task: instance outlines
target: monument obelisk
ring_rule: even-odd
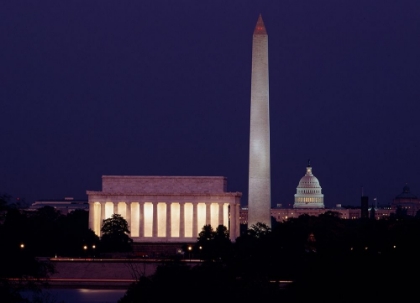
[[[270,165],[270,131],[269,108],[269,82],[268,59],[268,36],[260,13],[253,35],[252,58],[251,89],[250,127],[249,170],[248,197],[248,228],[258,222],[266,224],[271,227],[271,216],[270,212],[271,206],[271,188]]]

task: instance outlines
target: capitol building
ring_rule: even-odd
[[[309,160],[306,169],[306,173],[301,179],[297,188],[297,193],[295,194],[295,198],[293,208],[313,208],[317,209],[319,208],[324,209],[324,197],[322,193],[322,189],[317,178],[313,175],[311,166]]]

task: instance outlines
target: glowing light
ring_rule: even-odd
[[[93,217],[94,217],[93,229],[96,235],[100,236],[101,222],[101,205],[99,202],[95,202],[94,205],[93,209],[94,213]]]
[[[121,215],[123,218],[127,218],[126,213],[126,203],[124,202],[118,202],[117,205],[117,213]]]
[[[106,202],[105,205],[105,217],[104,219],[110,218],[114,212],[114,206],[113,202]]]
[[[185,226],[184,224],[185,232],[185,237],[192,237],[193,235],[193,207],[192,203],[185,203],[184,206],[184,210]]]
[[[20,248],[22,248],[22,249],[26,246],[23,244],[24,243],[20,244]]]
[[[216,228],[219,224],[219,207],[218,203],[211,203],[210,210],[210,223],[213,228]]]
[[[228,225],[229,227],[229,205],[228,203],[224,203],[223,210],[223,225],[227,227]]]
[[[144,236],[147,237],[152,237],[153,223],[153,203],[149,202],[146,202],[144,205]]]
[[[171,203],[171,205],[169,206],[171,209],[171,237],[179,237],[180,235],[180,203],[178,203],[174,202],[176,203]]]
[[[157,205],[157,236],[160,237],[166,237],[166,220],[167,222],[166,213],[166,203],[162,202],[159,202]]]
[[[140,216],[139,211],[140,213],[140,206],[138,202],[132,202],[131,205],[131,223],[130,236],[133,237],[139,237]]]
[[[197,206],[197,228],[198,232],[200,232],[204,225],[209,224],[207,223],[206,222],[206,204],[204,203],[198,203]],[[192,236],[194,236],[194,237],[198,236],[198,234]]]

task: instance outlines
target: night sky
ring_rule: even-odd
[[[420,195],[419,159],[420,105],[420,1],[335,0],[235,1],[158,1],[23,1],[0,1],[0,106],[1,112],[0,191],[32,203],[38,199],[62,199],[67,196],[87,200],[86,190],[101,190],[101,175],[227,176],[229,191],[243,192],[242,205],[247,204],[248,162],[252,34],[259,14],[263,17],[269,38],[272,204],[292,204],[298,183],[310,157],[314,175],[320,180],[327,207],[359,204],[362,186],[371,203],[376,196],[379,204],[389,204],[407,182],[414,194]]]

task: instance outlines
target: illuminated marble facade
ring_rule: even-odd
[[[241,192],[226,192],[226,177],[150,176],[102,176],[102,191],[87,191],[89,207],[89,226],[99,237],[102,222],[116,213],[122,215],[128,222],[131,238],[136,242],[186,242],[195,241],[204,224],[210,224],[215,228],[219,225],[225,225],[229,230],[230,238],[233,242],[239,235],[239,213]]]
[[[295,201],[293,207],[296,208],[324,208],[324,196],[322,193],[322,189],[318,180],[312,173],[312,168],[309,160],[306,169],[306,174],[301,179],[299,183],[297,188],[297,192],[295,195]]]

